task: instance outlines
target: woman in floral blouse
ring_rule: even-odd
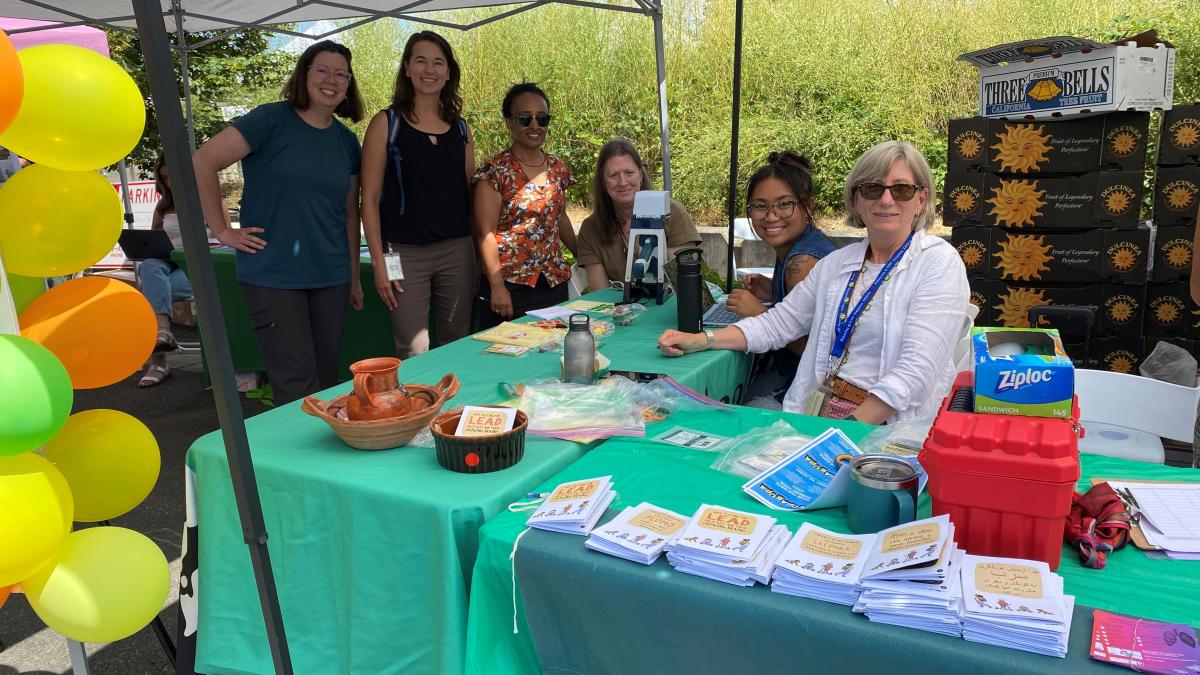
[[[574,253],[576,249],[576,237],[566,213],[566,190],[575,182],[569,169],[561,160],[542,151],[551,119],[548,97],[535,83],[523,83],[512,86],[503,100],[502,111],[511,139],[510,146],[486,162],[475,175],[474,219],[484,279],[481,283],[482,298],[491,308],[480,317],[482,327],[494,326],[502,321],[522,316],[526,311],[556,304],[568,298],[567,283],[572,273],[561,252],[561,243]]]

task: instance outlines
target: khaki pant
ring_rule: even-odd
[[[474,248],[470,237],[461,237],[421,246],[389,244],[389,250],[400,255],[404,278],[402,284],[405,292],[396,294],[398,307],[390,312],[397,358],[404,359],[465,337],[469,332],[472,309],[472,287],[474,279]],[[429,318],[432,303],[434,311],[434,333],[431,340]]]

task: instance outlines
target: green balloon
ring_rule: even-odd
[[[16,311],[19,315],[29,304],[46,290],[45,278],[31,277],[9,274],[7,277],[8,285],[14,301]]]
[[[37,343],[17,335],[0,335],[0,456],[14,455],[38,448],[55,436],[66,422],[73,404],[73,392],[69,375],[57,357]]]

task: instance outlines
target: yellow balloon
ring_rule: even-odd
[[[0,189],[0,211],[4,221],[0,231],[0,249],[8,274],[38,277],[72,274],[93,265],[111,251],[122,230],[123,209],[116,191],[101,174],[94,171],[61,171],[42,165],[33,165],[14,174]]]
[[[65,478],[48,460],[27,451],[19,455],[0,457],[0,587],[15,584],[30,576],[50,563],[72,529],[72,496]]]
[[[53,44],[31,47],[17,53],[24,76],[24,92],[20,108],[7,129],[0,133],[0,145],[40,164],[68,171],[98,169],[113,165],[128,154],[140,140],[146,121],[145,103],[137,85],[123,69],[110,59],[83,47]]]
[[[74,500],[74,517],[77,522],[92,522],[113,519],[126,513],[142,502],[154,487],[160,468],[159,446],[150,430],[136,418],[116,410],[94,409],[71,415],[62,429],[45,447],[45,455],[64,476],[71,489]]]
[[[21,585],[31,607],[47,625],[70,639],[93,643],[116,641],[132,635],[150,622],[162,608],[168,592],[169,572],[167,561],[159,546],[139,532],[117,527],[97,527],[70,533],[54,562],[23,581]]]

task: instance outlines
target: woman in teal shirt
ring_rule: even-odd
[[[193,157],[204,217],[215,238],[237,251],[237,273],[277,404],[289,402],[337,384],[340,344],[349,306],[362,309],[359,269],[360,224],[358,206],[359,141],[334,115],[356,122],[363,116],[363,104],[351,68],[351,50],[333,41],[320,41],[304,51],[283,90],[284,100],[255,108],[205,143]],[[232,229],[222,201],[217,172],[241,160],[244,182],[240,218],[243,228]]]

